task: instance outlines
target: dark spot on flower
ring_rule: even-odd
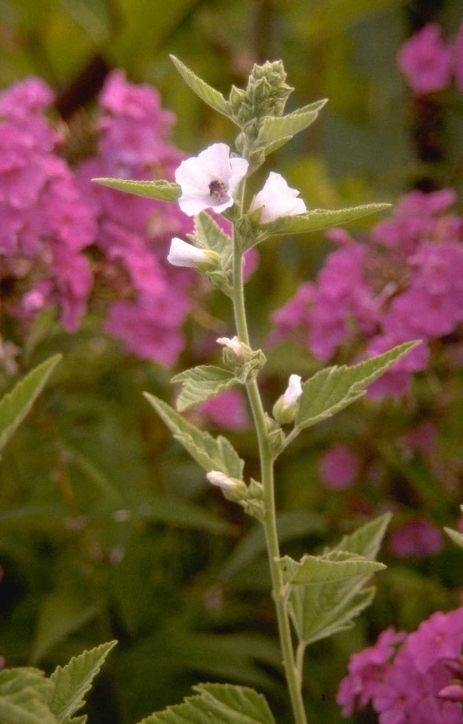
[[[221,201],[225,200],[227,197],[227,189],[226,185],[222,182],[216,179],[210,182],[209,187],[210,196],[215,199]]]

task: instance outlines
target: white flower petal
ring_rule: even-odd
[[[208,208],[212,208],[219,213],[232,206],[234,202],[234,194],[240,182],[248,170],[248,162],[242,158],[230,158],[230,149],[225,143],[212,144],[195,158],[187,159],[180,164],[175,173],[175,179],[181,187],[182,193],[179,200],[179,205],[182,211],[188,215],[193,216]]]
[[[297,402],[302,393],[301,376],[295,374],[290,375],[287,388],[283,396],[283,403],[284,407],[289,407]]]
[[[175,266],[196,268],[197,264],[210,261],[209,257],[202,251],[180,239],[181,238],[174,237],[171,242],[169,253],[167,257],[168,262]]]
[[[261,208],[261,212],[260,223],[269,223],[283,216],[290,216],[305,213],[307,209],[303,200],[298,197],[299,191],[289,187],[285,179],[279,174],[274,172],[270,172],[269,176],[261,191],[257,193],[252,202],[250,208],[251,212]]]

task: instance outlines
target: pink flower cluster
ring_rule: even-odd
[[[381,633],[375,645],[351,657],[348,669],[349,673],[343,680],[338,691],[337,700],[345,717],[351,716],[354,710],[362,710],[370,704],[379,716],[379,724],[463,724],[463,714],[461,703],[463,699],[463,688],[458,678],[463,671],[463,660],[461,656],[463,641],[463,607],[449,613],[436,612],[419,626],[416,632],[408,634],[389,628]]]
[[[171,235],[191,230],[190,223],[177,207],[126,194],[92,183],[90,178],[105,176],[142,179],[171,178],[183,155],[168,141],[174,119],[172,114],[161,107],[159,96],[153,88],[128,83],[121,71],[113,71],[108,77],[99,97],[99,105],[86,133],[95,145],[87,143],[85,156],[81,155],[73,165],[65,160],[68,149],[67,130],[60,123],[53,124],[44,114],[54,100],[52,90],[41,79],[29,79],[6,90],[0,97],[0,211],[2,218],[0,233],[0,285],[6,290],[4,310],[26,325],[42,310],[51,307],[59,309],[62,323],[68,331],[75,331],[90,302],[94,310],[105,317],[105,330],[122,340],[127,350],[142,358],[154,360],[164,365],[173,365],[184,345],[182,326],[191,307],[192,272],[174,269],[164,261]]]
[[[453,42],[448,43],[443,39],[441,27],[436,23],[430,22],[404,43],[398,54],[398,64],[413,91],[418,95],[443,90],[449,86],[453,77],[457,88],[463,91],[463,22],[460,27]]]
[[[305,345],[315,357],[325,362],[333,360],[343,344],[357,343],[360,358],[382,353],[402,342],[418,339],[423,342],[369,388],[369,395],[379,398],[389,395],[402,396],[409,388],[412,373],[426,369],[430,360],[430,347],[434,341],[456,334],[463,317],[463,218],[449,210],[457,198],[452,188],[429,193],[415,191],[404,196],[396,207],[391,218],[374,226],[367,244],[357,241],[345,231],[337,229],[328,233],[328,237],[341,247],[330,254],[315,283],[304,283],[285,306],[274,314],[275,328],[272,337],[274,343],[289,338]]]

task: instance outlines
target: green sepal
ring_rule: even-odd
[[[108,178],[100,177],[102,178],[93,178],[92,181],[101,185],[121,191],[152,199],[164,201],[177,202],[181,195],[181,186],[175,183],[162,180],[155,180],[143,181]]]
[[[194,222],[194,233],[186,235],[195,246],[203,250],[208,250],[216,252],[221,258],[225,269],[231,258],[232,250],[232,240],[219,226],[211,216],[204,211],[195,217]]]
[[[298,400],[299,404],[293,431],[286,437],[286,445],[290,442],[304,429],[332,416],[363,396],[367,386],[379,377],[396,362],[417,345],[419,340],[402,344],[381,355],[373,357],[356,365],[350,366],[333,366],[321,370],[302,384],[302,394]]]
[[[227,684],[200,684],[192,688],[199,694],[184,699],[183,703],[169,707],[161,712],[155,713],[142,720],[141,724],[211,724],[211,722],[219,724],[276,724],[273,716],[264,697],[252,689],[246,687]]]
[[[58,666],[52,674],[49,680],[54,684],[49,701],[50,708],[60,724],[74,724],[77,720],[73,717],[74,713],[84,705],[84,697],[90,691],[93,680],[100,670],[110,650],[117,644],[115,640],[86,651],[70,660],[64,667]]]
[[[259,124],[259,130],[257,139],[257,143],[263,145],[280,140],[284,138],[291,137],[303,130],[313,123],[316,119],[319,111],[326,103],[328,99],[323,99],[299,109],[287,115],[277,117],[273,116],[269,116],[262,118]]]
[[[267,224],[261,226],[262,230],[265,231],[267,236],[304,233],[317,231],[339,225],[357,219],[366,215],[383,211],[389,208],[392,205],[385,203],[373,203],[364,205],[336,210],[316,209],[309,211],[305,213],[291,216],[283,216]]]
[[[144,396],[157,412],[171,431],[175,439],[179,441],[196,461],[202,467],[208,472],[214,470],[220,471],[232,478],[242,479],[243,475],[244,462],[228,440],[222,436],[215,438],[205,431],[199,429],[190,423],[164,402],[146,391]]]
[[[338,581],[372,574],[387,567],[383,564],[342,550],[336,550],[320,556],[304,555],[301,560],[297,562],[288,556],[284,556],[278,562],[286,582],[292,585],[312,585],[318,583]]]
[[[169,55],[176,68],[184,80],[196,94],[200,98],[208,105],[218,112],[230,118],[231,114],[230,104],[225,99],[221,93],[210,86],[204,81],[197,76],[185,65],[177,58],[173,55]]]
[[[288,608],[299,640],[303,646],[352,627],[355,619],[372,601],[375,591],[374,587],[366,585],[371,575],[371,571],[357,576],[340,580],[331,580],[312,583],[293,585],[289,584]],[[345,557],[347,553],[354,558],[360,555],[363,559],[374,560],[376,556],[390,520],[392,514],[386,513],[363,526],[352,534],[345,536],[336,547],[325,553],[323,557],[335,559],[340,553]]]
[[[212,365],[201,365],[182,372],[178,374],[171,379],[171,383],[175,384],[179,383],[182,384],[182,389],[176,400],[176,407],[179,412],[185,411],[191,407],[207,400],[215,397],[225,391],[230,389],[240,382],[231,371]]]
[[[0,450],[3,448],[30,410],[37,397],[43,389],[49,377],[57,364],[61,359],[62,355],[55,355],[35,368],[16,384],[12,391],[5,395],[0,401]]]

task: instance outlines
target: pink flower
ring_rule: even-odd
[[[463,91],[463,21],[459,27],[454,43],[453,47],[454,65],[454,71],[455,81],[456,85],[459,90]]]
[[[198,410],[217,425],[226,429],[233,430],[240,432],[247,430],[250,424],[250,420],[244,399],[242,393],[234,389],[224,392],[214,398],[210,399],[198,406]]]
[[[212,145],[194,158],[187,159],[181,163],[175,173],[176,182],[181,186],[182,194],[179,200],[179,206],[184,213],[190,216],[194,216],[207,209],[212,209],[216,212],[220,213],[233,205],[235,194],[241,181],[246,175],[249,163],[243,158],[230,157],[230,148],[225,144],[219,143]]]
[[[418,94],[424,94],[444,89],[449,85],[452,68],[452,51],[442,40],[441,27],[436,23],[429,23],[405,42],[398,54],[398,61],[399,67],[405,75],[412,89]]]
[[[342,490],[349,487],[354,481],[358,474],[359,468],[359,463],[357,457],[345,446],[341,444],[337,444],[330,447],[323,455],[320,466],[321,477],[325,486],[330,488]]]
[[[421,673],[427,672],[433,664],[442,659],[454,659],[460,654],[463,643],[463,607],[448,613],[436,612],[428,619],[420,624],[416,632],[410,634],[407,641],[407,648],[417,670]]]
[[[414,520],[394,528],[391,532],[389,540],[389,546],[392,552],[399,558],[421,558],[432,555],[436,555],[442,550],[444,543],[444,537],[440,529],[433,526],[430,522],[423,518],[415,518]]]

